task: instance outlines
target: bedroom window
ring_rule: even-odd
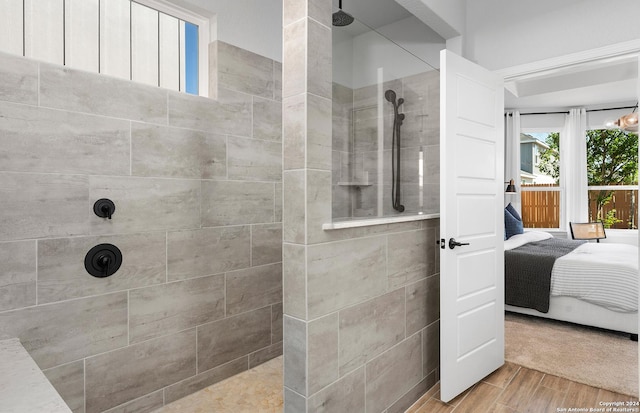
[[[560,180],[560,136],[559,132],[533,132],[529,133],[521,133],[520,137],[521,177],[521,203],[523,223],[525,228],[544,228],[549,229],[560,228],[562,207]]]
[[[590,221],[603,221],[606,228],[623,229],[638,229],[638,135],[617,129],[595,129],[587,131],[587,165],[589,216]]]

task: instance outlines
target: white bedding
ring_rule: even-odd
[[[580,246],[570,253],[557,259],[553,267],[551,281],[551,296],[567,296],[576,298],[619,312],[636,312],[638,308],[638,248],[630,245],[607,243],[587,243]],[[513,249],[530,242],[551,238],[551,234],[539,231],[530,231],[523,234],[516,235],[505,241],[505,249]]]

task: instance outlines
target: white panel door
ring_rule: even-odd
[[[146,84],[158,86],[159,82],[158,59],[158,39],[159,15],[157,11],[148,7],[132,2],[131,5],[131,60],[132,68],[131,66],[132,80]]]
[[[65,64],[74,68],[97,73],[99,69],[99,4],[98,0],[65,0]]]
[[[130,61],[131,53],[130,13],[131,9],[131,2],[128,0],[109,0],[100,2],[100,72],[109,75],[126,79],[131,79],[131,65]]]
[[[51,0],[47,1],[35,0],[25,0],[24,4],[25,24],[25,31],[24,35],[25,45],[25,56],[39,60],[60,65],[64,64],[64,13],[63,0]]]
[[[23,0],[4,0],[0,2],[0,16],[3,16],[3,23],[0,27],[0,51],[8,53],[22,56],[24,51],[23,48]]]
[[[441,53],[441,204],[440,208],[441,220],[441,400],[449,401],[504,364],[504,308],[503,171],[504,143],[503,120],[503,81],[501,77],[444,49]],[[450,242],[465,244],[456,246]]]

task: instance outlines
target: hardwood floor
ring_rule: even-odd
[[[607,391],[529,369],[507,362],[504,366],[484,379],[449,403],[444,403],[439,400],[439,391],[437,387],[417,401],[406,413],[552,413],[577,411],[596,412],[594,411],[608,412],[617,411],[630,413],[639,411],[637,398]],[[609,402],[622,402],[617,408],[622,410],[606,410],[615,405],[604,405]]]

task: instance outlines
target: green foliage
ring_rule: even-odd
[[[603,218],[599,216],[598,219],[602,221],[605,228],[610,228],[617,223],[619,223],[623,221],[619,219],[616,216],[616,209],[611,209],[611,210],[607,212],[604,218]],[[601,213],[601,211],[598,212]]]
[[[588,185],[627,185],[637,182],[638,175],[638,134],[629,133],[616,129],[608,130],[587,130],[587,169]]]
[[[553,132],[548,135],[544,142],[550,147],[540,153],[540,161],[538,165],[539,170],[546,175],[551,176],[559,185],[559,169],[560,165],[559,158],[559,133]]]
[[[638,183],[638,134],[630,133],[617,129],[601,129],[599,130],[588,130],[586,134],[587,152],[587,177],[589,186],[628,185]],[[559,183],[559,158],[560,138],[559,133],[550,133],[545,142],[550,148],[541,153],[540,158],[539,170],[555,179],[556,183]],[[603,215],[603,207],[612,200],[613,191],[599,191],[590,191],[590,204],[594,202],[596,209],[596,216],[598,220],[602,220],[607,228],[623,221],[616,218],[616,212],[614,208]]]

